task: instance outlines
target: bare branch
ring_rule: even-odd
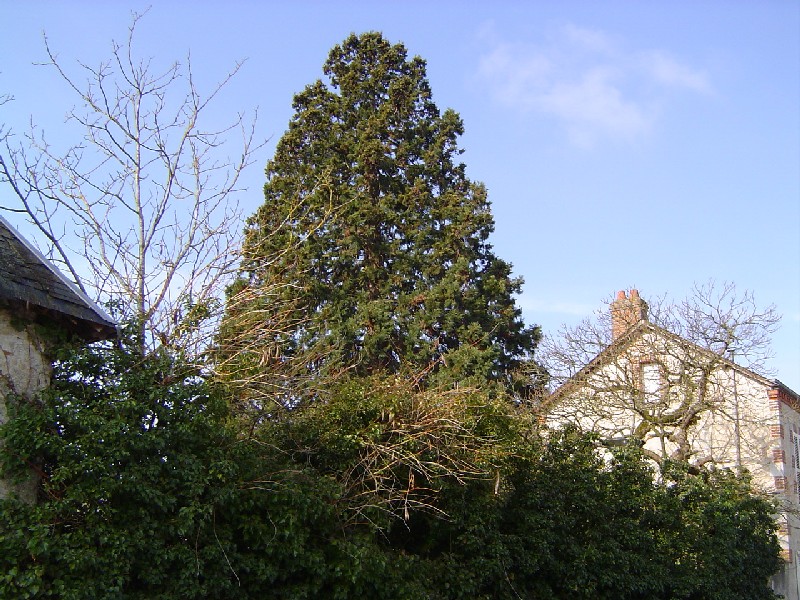
[[[47,62],[76,99],[78,108],[69,110],[67,122],[83,133],[78,144],[59,150],[49,144],[42,132],[32,125],[23,145],[14,146],[7,132],[2,138],[5,148],[0,157],[0,176],[11,184],[17,203],[3,209],[22,213],[43,235],[48,251],[89,295],[102,302],[113,301],[124,306],[123,317],[141,320],[141,335],[147,345],[166,343],[183,347],[197,343],[198,323],[189,331],[181,324],[195,305],[217,306],[221,291],[234,272],[242,225],[236,197],[242,190],[239,184],[242,172],[251,166],[265,142],[256,141],[256,113],[250,121],[240,112],[224,127],[202,129],[207,109],[244,65],[240,61],[204,96],[197,87],[189,56],[183,66],[177,61],[159,72],[152,58],[139,58],[135,49],[136,30],[143,15],[133,14],[124,44],[112,43],[111,58],[93,67],[79,61],[77,71],[67,67],[44,37]],[[235,151],[229,154],[228,134],[238,134]]]
[[[544,402],[548,421],[574,424],[598,432],[606,439],[629,437],[639,440],[653,457],[668,458],[700,466],[722,462],[730,464],[735,454],[737,469],[744,449],[730,447],[746,423],[763,425],[764,415],[750,408],[764,405],[740,375],[738,387],[736,370],[741,365],[763,376],[764,359],[769,356],[770,335],[776,328],[779,318],[773,306],[759,310],[750,291],[738,292],[733,284],[711,282],[694,287],[691,298],[672,304],[659,297],[645,306],[646,320],[635,321],[612,339],[614,312],[620,305],[610,301],[610,307],[573,328],[563,328],[557,336],[547,336],[539,348],[538,358],[548,370],[554,384],[554,393]],[[735,423],[737,434],[720,435],[730,423]],[[711,431],[717,431],[716,439],[707,439]],[[763,441],[752,439],[753,448]]]

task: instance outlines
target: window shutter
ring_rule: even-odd
[[[792,445],[792,465],[794,469],[795,485],[795,489],[798,494],[798,500],[800,500],[800,435],[793,431],[791,435]]]

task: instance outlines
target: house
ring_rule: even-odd
[[[0,423],[6,422],[8,415],[6,402],[10,393],[30,401],[49,384],[51,370],[50,343],[41,330],[54,328],[68,335],[73,335],[87,342],[109,339],[116,336],[116,324],[108,315],[87,297],[8,223],[4,218],[0,215]],[[33,478],[23,484],[15,485],[0,479],[0,499],[13,493],[28,501],[34,501],[36,482]]]
[[[771,380],[736,363],[729,354],[712,351],[651,322],[648,318],[648,306],[636,290],[620,291],[610,306],[611,341],[587,364],[550,394],[543,402],[542,420],[549,428],[569,424],[598,433],[610,445],[629,439],[639,440],[645,453],[658,462],[664,457],[684,461],[698,469],[712,464],[716,467],[749,471],[757,488],[775,496],[783,508],[778,517],[780,543],[783,549],[784,567],[773,579],[773,588],[790,600],[799,600],[800,525],[800,396],[777,380]]]

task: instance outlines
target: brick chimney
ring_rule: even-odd
[[[638,290],[632,288],[628,296],[624,290],[618,292],[616,299],[611,303],[610,307],[612,319],[612,340],[616,340],[641,320],[647,320],[648,316],[648,305],[639,295]]]

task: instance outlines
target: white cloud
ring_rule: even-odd
[[[573,24],[567,24],[562,30],[563,36],[570,42],[587,50],[603,54],[609,54],[615,52],[615,46],[611,38],[603,32],[580,27]]]
[[[645,108],[624,97],[614,73],[608,68],[598,67],[583,73],[581,79],[575,82],[554,82],[549,89],[542,92],[539,98],[539,104],[543,111],[559,117],[566,125],[571,140],[578,146],[590,147],[598,136],[606,134],[610,136],[632,139],[645,132],[649,129],[652,117],[648,115]]]
[[[682,87],[702,93],[710,92],[710,85],[704,73],[681,64],[672,58],[660,52],[650,52],[642,54],[642,63],[645,70],[656,82],[668,87]]]
[[[633,141],[651,131],[669,94],[675,90],[687,90],[699,93],[711,92],[711,85],[703,72],[681,63],[662,50],[623,51],[611,37],[600,31],[568,25],[556,31],[543,46],[497,41],[496,34],[486,39],[493,46],[480,60],[479,73],[497,102],[511,109],[548,115],[562,125],[573,144],[590,148],[600,139]]]
[[[532,108],[536,102],[537,94],[530,91],[546,89],[553,77],[551,61],[543,55],[535,54],[524,56],[520,56],[513,47],[507,44],[500,44],[490,53],[481,58],[479,69],[481,75],[492,82],[494,95],[504,104],[518,105],[524,109]]]

